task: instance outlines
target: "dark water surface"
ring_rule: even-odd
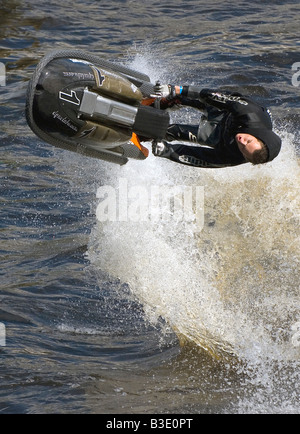
[[[299,92],[293,66],[300,58],[300,6],[298,1],[153,1],[144,2],[127,0],[43,2],[10,0],[0,2],[0,60],[6,68],[6,85],[0,87],[1,147],[0,221],[1,263],[0,322],[6,333],[6,345],[0,346],[0,413],[300,413],[299,184]],[[26,86],[38,60],[51,48],[75,48],[90,51],[140,70],[163,82],[200,84],[204,87],[224,87],[251,94],[271,108],[277,133],[283,137],[281,156],[265,167],[245,167],[209,171],[178,166],[150,157],[144,162],[131,162],[122,168],[56,149],[36,138],[25,123],[24,110]],[[129,188],[153,185],[203,186],[205,197],[204,228],[194,234],[188,222],[100,222],[96,215],[99,200],[97,189],[108,184],[118,189],[119,179],[126,180]],[[198,113],[186,110],[172,114],[175,119],[198,120]]]

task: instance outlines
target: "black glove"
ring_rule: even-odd
[[[170,144],[165,141],[159,142],[154,141],[152,145],[152,149],[153,155],[160,157],[162,157],[169,158],[173,150]]]

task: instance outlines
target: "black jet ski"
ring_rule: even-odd
[[[130,158],[144,160],[148,155],[148,149],[142,145],[139,138],[146,140],[160,140],[164,138],[169,124],[169,115],[166,111],[158,109],[155,103],[157,97],[154,92],[154,86],[147,75],[118,64],[78,50],[55,50],[46,55],[39,63],[29,83],[26,104],[26,119],[33,132],[41,139],[57,147],[80,153],[84,155],[124,165]]]

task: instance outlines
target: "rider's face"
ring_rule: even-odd
[[[244,133],[238,133],[235,137],[235,139],[238,145],[239,150],[247,161],[251,161],[251,158],[254,152],[262,149],[262,143],[252,135]]]

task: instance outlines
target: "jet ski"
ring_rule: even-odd
[[[160,140],[164,138],[170,121],[168,113],[158,107],[159,98],[154,91],[154,85],[147,75],[131,69],[127,67],[80,50],[54,50],[49,53],[39,62],[29,83],[27,92],[25,113],[28,125],[37,136],[44,141],[58,147],[79,153],[83,155],[123,165],[131,159],[144,160],[148,155],[148,149],[141,144],[141,140]]]

